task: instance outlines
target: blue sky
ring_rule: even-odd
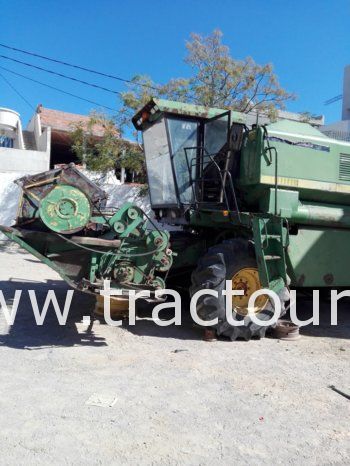
[[[137,74],[149,74],[156,82],[163,83],[172,77],[187,76],[189,71],[183,60],[186,53],[185,42],[191,32],[208,34],[217,27],[225,33],[223,40],[230,48],[233,56],[240,58],[250,55],[259,63],[272,62],[282,86],[298,95],[298,100],[287,105],[290,111],[309,111],[315,114],[324,114],[328,122],[339,120],[341,111],[340,102],[325,107],[323,101],[342,92],[342,76],[344,66],[350,63],[350,0],[344,0],[260,0],[154,0],[148,1],[88,0],[12,0],[0,20],[0,42],[127,78]],[[86,114],[92,109],[91,105],[0,71],[34,106],[41,102],[45,107]],[[46,83],[114,108],[118,106],[118,100],[113,95],[65,80],[0,58],[0,65]],[[126,89],[121,83],[74,70],[0,48],[0,53],[58,71],[120,91]],[[0,106],[9,107],[20,112],[25,124],[33,112],[0,77]]]

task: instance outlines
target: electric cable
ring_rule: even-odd
[[[92,104],[112,111],[114,112],[117,110],[107,106],[88,99],[81,97],[77,95],[53,86],[47,84],[29,77],[21,74],[14,71],[1,66],[0,65],[0,69],[4,70],[15,75],[23,78],[28,80],[46,87],[57,91],[70,96],[78,99]]]
[[[96,70],[67,62],[42,55],[32,52],[17,48],[0,43],[0,47],[1,47],[18,52],[31,56],[39,58],[56,63],[60,64],[91,73],[102,76],[117,80],[122,82],[139,86],[155,90],[160,90],[155,86],[142,83],[137,83],[133,81],[113,75],[106,73],[101,72]]]
[[[3,74],[0,73],[0,76],[8,85],[29,107],[35,111],[35,107],[17,90],[3,75]]]
[[[71,80],[78,83],[108,92],[117,95],[121,95],[121,93],[99,85],[94,83],[92,83],[60,73],[35,65],[19,60],[3,55],[0,54],[0,58],[3,58],[32,68],[37,69],[41,71]]]

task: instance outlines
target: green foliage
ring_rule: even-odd
[[[123,107],[121,112],[128,118],[153,97],[164,98],[207,106],[228,109],[234,109],[246,113],[255,109],[273,115],[277,109],[285,109],[285,102],[294,98],[294,95],[287,92],[280,86],[271,64],[259,65],[251,57],[241,60],[233,58],[228,47],[222,43],[222,34],[221,30],[216,30],[211,34],[205,37],[198,34],[191,34],[191,40],[186,43],[187,53],[185,61],[191,69],[192,77],[172,79],[166,85],[157,85],[148,76],[137,76],[133,78],[134,83],[130,86],[128,91],[122,94]],[[139,84],[146,84],[149,88],[144,87]]]
[[[281,88],[274,73],[272,64],[259,65],[250,56],[241,61],[233,58],[228,47],[222,44],[222,32],[216,29],[211,35],[204,37],[198,34],[191,34],[191,40],[186,45],[188,52],[185,62],[194,70],[194,76],[190,80],[189,86],[193,97],[193,101],[206,106],[233,109],[246,113],[254,109],[268,113],[278,108],[282,109],[286,100],[293,98],[294,96]]]
[[[285,102],[295,97],[280,86],[271,64],[259,65],[251,57],[241,60],[232,57],[228,47],[222,43],[222,31],[216,30],[207,36],[191,33],[191,39],[186,43],[187,53],[185,61],[191,70],[190,77],[171,79],[166,85],[158,85],[148,76],[139,75],[134,77],[128,89],[121,95],[122,106],[114,119],[98,113],[93,113],[87,125],[79,124],[74,126],[73,139],[73,151],[88,169],[105,172],[119,167],[123,167],[134,172],[141,178],[145,176],[144,158],[140,147],[118,137],[126,126],[130,125],[132,115],[153,97],[163,98],[207,106],[246,112],[257,110],[261,113],[266,113],[271,117],[276,117],[276,110],[285,108]],[[102,133],[102,137],[96,137],[96,126]]]
[[[103,114],[95,112],[91,114],[87,123],[80,122],[77,124],[73,125],[73,131],[71,135],[73,143],[72,150],[87,169],[94,171],[106,172],[121,167],[127,168],[141,175],[144,171],[144,159],[141,148],[136,144],[130,142],[120,138],[121,132],[114,118],[109,117]]]
[[[143,152],[139,146],[135,146],[125,150],[122,155],[120,159],[120,166],[132,172],[136,175],[138,182],[144,183],[146,180],[146,173],[145,160]]]
[[[143,183],[139,189],[139,192],[138,193],[140,197],[142,197],[146,196],[149,192],[149,187],[147,183]]]

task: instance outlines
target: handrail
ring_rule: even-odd
[[[273,150],[275,154],[275,178],[274,182],[275,196],[274,202],[275,206],[275,215],[277,215],[278,205],[278,152],[275,146],[271,146],[269,142],[267,129],[265,125],[262,126],[263,129],[264,137],[265,138],[267,142],[267,146],[264,150],[265,154],[268,152],[270,157],[269,164],[273,164],[271,163],[273,162],[272,155]]]
[[[186,162],[189,173],[189,178],[193,193],[193,197],[196,205],[203,203],[203,198],[200,202],[197,197],[197,191],[194,185],[201,181],[203,185],[205,181],[209,181],[212,179],[203,177],[203,171],[204,160],[208,158],[208,164],[211,164],[216,170],[221,182],[221,188],[227,209],[229,212],[231,209],[230,203],[227,194],[227,186],[230,189],[234,204],[235,211],[237,212],[238,220],[241,221],[237,197],[232,177],[232,175],[228,169],[221,169],[214,157],[220,152],[211,154],[210,154],[204,146],[197,146],[193,147],[188,147],[184,148]],[[197,160],[192,160],[190,163],[187,151],[195,149],[201,151],[201,159],[200,176],[193,179],[192,173],[193,167],[197,165]],[[202,187],[202,199],[203,197],[203,186]]]

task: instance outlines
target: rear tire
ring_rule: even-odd
[[[214,327],[218,335],[228,336],[232,341],[241,338],[249,340],[253,337],[261,338],[265,336],[266,331],[269,327],[261,325],[251,319],[249,315],[244,315],[233,310],[233,320],[244,320],[243,326],[236,326],[230,325],[227,321],[225,309],[225,296],[221,295],[226,285],[226,280],[231,280],[236,273],[243,269],[257,269],[253,244],[247,240],[240,238],[225,241],[209,249],[199,262],[197,267],[192,274],[192,285],[190,291],[191,297],[199,290],[207,289],[216,290],[218,293],[218,298],[208,295],[201,296],[197,302],[197,314],[202,320],[207,321],[218,318],[218,324]],[[257,315],[257,319],[264,321],[269,320],[274,314],[274,305],[269,299],[267,303]],[[281,304],[281,318],[286,312],[286,303],[289,299],[288,287],[284,287],[278,294]]]

